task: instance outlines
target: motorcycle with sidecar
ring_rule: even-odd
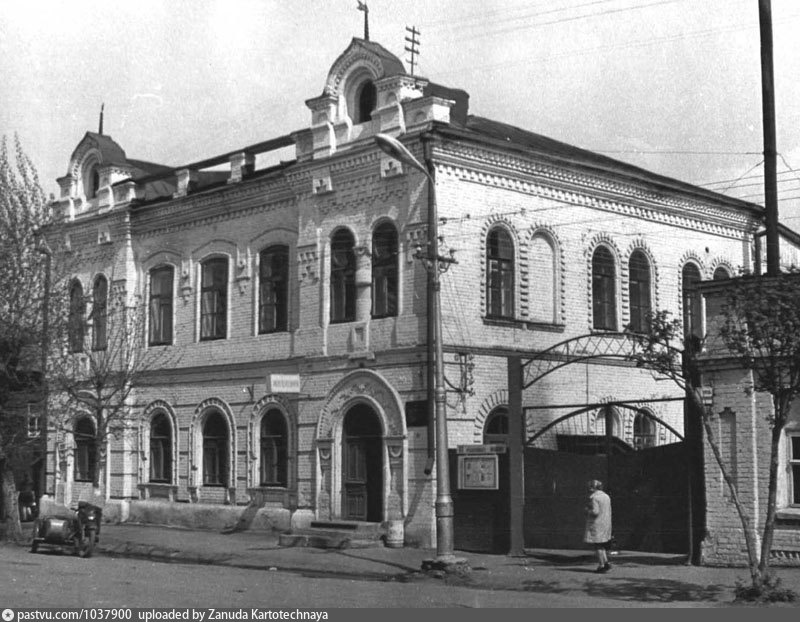
[[[36,553],[42,545],[63,549],[67,549],[83,558],[92,556],[96,544],[99,540],[102,512],[101,508],[85,501],[79,501],[77,509],[68,515],[59,515],[40,517],[34,521],[33,530],[33,538],[31,544],[31,552]]]

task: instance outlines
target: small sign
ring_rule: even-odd
[[[707,386],[703,386],[696,389],[697,396],[701,403],[706,406],[709,406],[713,404],[713,398],[714,392],[713,387]]]
[[[489,454],[502,454],[506,453],[507,449],[506,445],[502,443],[493,443],[495,444],[472,445],[457,445],[457,453],[460,455]]]
[[[497,454],[477,455],[458,455],[458,489],[484,490],[497,490],[499,486],[498,463],[498,458]]]
[[[300,393],[300,378],[299,374],[268,374],[266,378],[267,393]]]

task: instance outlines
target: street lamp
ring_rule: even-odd
[[[428,254],[418,251],[417,256],[425,260],[429,281],[429,295],[433,295],[433,303],[429,308],[429,321],[432,325],[432,332],[434,348],[434,385],[437,493],[435,504],[436,519],[437,553],[436,559],[422,563],[424,568],[444,568],[457,564],[465,564],[466,560],[454,556],[453,519],[453,503],[450,491],[450,485],[446,407],[446,398],[443,361],[440,286],[439,274],[456,261],[451,257],[443,257],[438,254],[438,227],[434,178],[425,166],[415,158],[398,139],[378,132],[375,137],[376,144],[384,152],[393,158],[420,171],[426,176],[430,194],[428,220]]]

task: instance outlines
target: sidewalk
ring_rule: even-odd
[[[747,569],[685,566],[685,556],[622,551],[611,559],[613,567],[609,574],[596,575],[593,554],[588,551],[530,549],[524,558],[464,552],[456,553],[467,559],[470,570],[464,573],[425,573],[421,571],[423,561],[435,557],[435,551],[411,548],[318,549],[303,547],[286,548],[278,546],[277,534],[244,531],[229,534],[136,524],[104,524],[96,553],[108,556],[142,558],[157,561],[206,564],[273,572],[288,572],[310,577],[333,577],[367,581],[436,581],[478,589],[522,591],[536,593],[578,594],[618,600],[621,607],[629,603],[673,604],[677,606],[723,606],[731,604],[737,580],[748,582]],[[775,569],[784,585],[800,593],[800,568]]]
[[[125,523],[103,525],[96,554],[167,562],[215,565],[269,572],[281,572],[316,578],[333,577],[364,581],[401,582],[435,581],[482,590],[505,590],[613,599],[622,608],[628,603],[682,606],[731,606],[737,581],[749,582],[746,568],[717,568],[685,565],[685,556],[677,555],[622,551],[611,558],[612,570],[606,574],[594,574],[596,563],[590,551],[534,549],[523,558],[457,551],[458,556],[467,559],[469,571],[460,573],[422,572],[422,563],[435,557],[435,551],[415,548],[384,548],[319,549],[304,547],[279,547],[277,534],[250,531],[227,533]],[[777,568],[776,573],[785,585],[800,594],[800,568]],[[29,533],[28,523],[22,526]]]

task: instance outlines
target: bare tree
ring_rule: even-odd
[[[757,544],[755,526],[741,500],[737,486],[723,457],[714,430],[716,416],[701,396],[699,382],[704,356],[702,342],[692,341],[683,342],[683,325],[666,311],[652,314],[649,331],[643,334],[629,333],[635,345],[631,357],[641,367],[645,367],[671,379],[683,389],[694,407],[692,411],[700,414],[705,437],[728,489],[741,524],[747,553],[752,593],[758,598],[776,587],[769,573],[769,562],[774,533],[777,503],[778,449],[794,398],[800,393],[800,275],[781,274],[775,277],[746,276],[724,282],[724,303],[721,308],[721,321],[704,342],[714,339],[724,347],[715,354],[734,359],[740,367],[752,371],[753,386],[744,390],[768,393],[772,399],[772,412],[764,414],[771,430],[767,507],[763,523],[760,551]]]
[[[84,320],[83,305],[76,309],[75,300],[64,300],[56,331],[61,348],[51,359],[48,374],[59,414],[52,422],[56,428],[88,443],[91,455],[80,456],[89,462],[79,467],[91,477],[96,500],[104,497],[103,476],[107,465],[107,449],[109,441],[120,437],[135,421],[131,406],[133,391],[144,383],[147,376],[156,370],[172,367],[179,360],[170,346],[148,346],[145,339],[146,309],[137,297],[131,297],[112,281],[111,288],[102,299],[94,292],[87,324]],[[75,426],[82,420],[92,425],[79,430]],[[88,332],[92,343],[83,343]]]
[[[6,518],[5,538],[15,540],[21,539],[16,482],[21,470],[29,468],[37,440],[29,435],[27,404],[41,400],[40,386],[42,375],[37,354],[41,335],[41,322],[43,306],[42,287],[45,276],[45,259],[37,248],[37,231],[49,220],[50,214],[34,166],[15,136],[13,155],[9,151],[4,136],[0,145],[0,293],[0,414],[0,468],[3,502]]]

